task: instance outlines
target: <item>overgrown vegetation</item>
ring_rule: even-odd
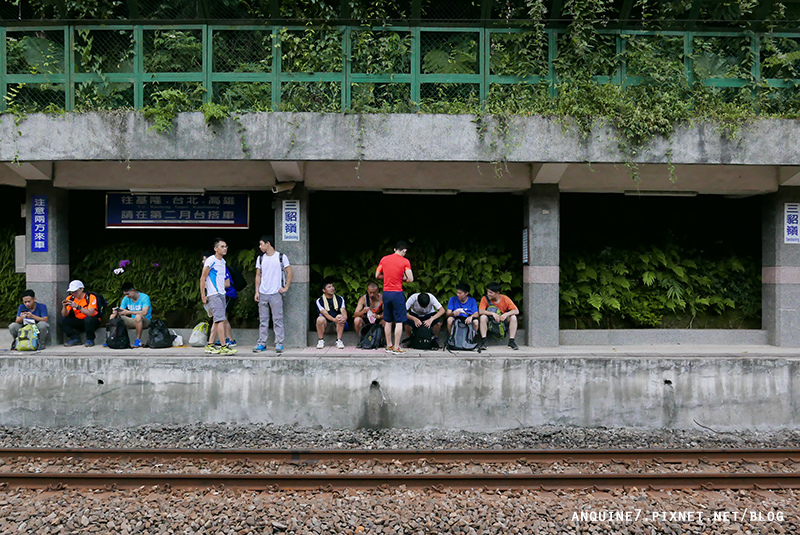
[[[779,1],[766,11],[766,22],[755,19],[758,2],[739,0],[704,2],[696,16],[745,33],[733,37],[696,33],[689,56],[684,54],[683,35],[655,34],[687,18],[694,3],[634,1],[632,16],[639,19],[636,29],[655,33],[609,32],[616,23],[615,4],[607,0],[565,0],[560,17],[569,24],[558,32],[555,58],[547,58],[551,30],[546,29],[547,5],[543,0],[519,0],[496,6],[490,17],[509,27],[489,33],[487,69],[491,75],[529,77],[519,84],[491,83],[482,102],[478,83],[459,81],[458,76],[481,74],[479,33],[422,30],[418,56],[420,72],[452,79],[421,84],[417,100],[408,81],[353,82],[348,89],[332,79],[306,79],[282,82],[279,91],[271,80],[215,82],[210,89],[197,82],[145,82],[144,113],[157,132],[170,132],[175,115],[210,103],[226,107],[230,113],[261,111],[400,113],[464,113],[479,116],[543,115],[559,118],[565,127],[584,137],[597,125],[610,123],[635,179],[639,179],[635,162],[655,136],[669,137],[677,126],[695,120],[710,120],[731,137],[748,121],[760,117],[800,118],[800,36],[770,33],[773,26],[794,13]],[[342,74],[345,43],[350,51],[350,69],[353,74],[408,76],[412,70],[412,32],[389,24],[410,14],[397,2],[349,2],[345,18],[341,2],[280,2],[277,15],[266,2],[217,2],[210,13],[199,13],[198,2],[184,0],[167,4],[139,2],[140,16],[161,19],[180,17],[272,18],[304,20],[305,27],[236,30],[232,27],[215,29],[212,44],[214,72],[265,74],[273,72],[275,58],[279,58],[282,72],[317,76]],[[133,31],[126,29],[77,29],[75,39],[77,72],[97,75],[101,80],[76,83],[76,110],[124,108],[133,106],[133,83],[109,80],[109,75],[133,72]],[[143,36],[143,68],[147,73],[192,73],[203,69],[202,31],[193,29],[145,29]],[[63,31],[18,32],[8,29],[7,60],[9,74],[59,74],[65,72]],[[126,18],[129,5],[115,0],[84,2],[34,0],[22,7],[39,18],[104,20]],[[14,113],[63,110],[64,85],[47,83],[10,84],[6,100]],[[451,12],[453,21],[468,13],[480,13],[478,2],[466,1],[446,7],[422,2],[423,17],[435,19]],[[499,123],[492,157],[501,163],[514,145],[513,137],[502,121],[478,123],[478,129]],[[347,44],[341,18],[360,21],[363,26],[351,26]],[[754,57],[754,30],[759,32],[761,58]],[[784,88],[771,85],[767,80],[782,81]],[[752,69],[760,59],[760,71]]]
[[[411,239],[408,255],[416,281],[403,285],[407,296],[415,292],[424,291],[432,293],[445,305],[447,300],[454,295],[456,284],[466,281],[472,288],[472,295],[479,299],[489,282],[495,281],[501,283],[504,292],[522,309],[522,267],[520,261],[511,254],[492,244],[487,245],[472,242],[453,249],[450,244],[432,239]],[[348,307],[352,310],[360,297],[364,295],[367,283],[374,280],[375,270],[380,259],[391,252],[393,245],[387,239],[376,247],[353,254],[345,254],[328,265],[312,264],[312,295],[321,294],[320,285],[323,280],[330,279],[336,284],[337,293],[343,296]]]
[[[6,322],[2,324],[3,328],[15,319],[17,310],[21,302],[21,294],[25,290],[26,278],[25,274],[19,274],[15,273],[15,252],[14,241],[15,235],[12,229],[7,228],[5,229],[0,229],[0,278],[3,282],[3,290],[0,294],[0,321]]]
[[[619,249],[607,248],[592,254],[575,254],[561,260],[560,309],[563,328],[681,327],[685,328],[710,326],[733,328],[747,327],[760,329],[761,296],[760,264],[750,258],[732,256],[712,260],[699,251],[685,250],[673,244],[661,248]]]
[[[189,326],[207,317],[200,301],[199,282],[202,266],[196,250],[178,247],[160,247],[139,243],[120,243],[96,248],[72,268],[73,276],[83,281],[89,289],[103,294],[111,307],[119,304],[123,296],[119,288],[125,281],[130,281],[141,291],[149,295],[153,304],[153,317],[164,318],[171,327]],[[239,267],[249,282],[248,287],[242,291],[236,303],[234,314],[240,325],[257,318],[257,308],[253,298],[255,251],[244,250],[226,260],[231,264]]]

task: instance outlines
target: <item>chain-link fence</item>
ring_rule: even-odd
[[[559,83],[579,79],[630,86],[656,83],[682,86],[696,92],[697,106],[723,103],[754,105],[769,113],[789,114],[798,107],[797,87],[800,82],[800,34],[710,32],[600,31],[579,47],[566,31],[521,28],[310,26],[240,26],[186,25],[169,28],[146,26],[80,26],[0,29],[4,36],[6,67],[0,82],[6,97],[0,104],[22,112],[52,110],[137,108],[159,102],[158,97],[186,91],[186,107],[211,100],[235,112],[280,110],[330,112],[354,111],[468,113],[484,109],[514,113],[546,113],[546,100],[557,96]]]

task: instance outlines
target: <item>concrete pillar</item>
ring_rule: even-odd
[[[532,185],[527,194],[524,223],[528,230],[528,265],[523,265],[524,315],[528,345],[536,347],[553,347],[559,345],[559,272],[560,250],[560,192],[557,184]]]
[[[50,181],[28,181],[26,190],[26,287],[35,290],[37,301],[46,305],[48,309],[51,338],[50,343],[57,343],[56,329],[57,321],[60,316],[60,304],[66,294],[70,274],[69,267],[68,192],[54,187]],[[37,221],[35,217],[34,199],[43,199],[47,206],[47,252],[33,252],[32,247]]]
[[[293,280],[290,288],[284,298],[284,318],[286,330],[285,347],[291,348],[307,347],[307,333],[309,329],[310,270],[309,263],[309,238],[308,217],[309,197],[308,192],[302,183],[298,183],[291,193],[278,195],[275,200],[275,230],[276,250],[287,255],[293,270]],[[299,226],[299,241],[284,241],[284,229],[283,210],[284,200],[294,200],[299,201],[299,213],[297,222]]]
[[[777,346],[790,347],[800,346],[800,243],[785,243],[792,240],[792,236],[787,237],[787,224],[786,203],[800,203],[800,187],[779,187],[778,192],[765,197],[762,209],[762,328],[767,330],[769,343]],[[800,225],[792,228],[798,229]]]

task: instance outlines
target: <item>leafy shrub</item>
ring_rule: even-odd
[[[495,245],[471,244],[453,250],[446,244],[436,241],[410,240],[408,256],[414,275],[414,282],[403,284],[407,295],[420,291],[430,292],[445,304],[448,299],[455,294],[455,286],[462,281],[472,285],[471,295],[479,299],[489,282],[496,281],[502,284],[504,292],[522,309],[522,273],[520,260]],[[345,298],[348,309],[353,310],[359,298],[365,293],[367,283],[374,280],[375,271],[381,258],[393,251],[393,245],[386,239],[382,244],[374,249],[340,257],[336,263],[331,265],[312,264],[312,294],[314,298],[321,293],[320,284],[324,279],[331,279],[336,285],[338,294]]]
[[[626,250],[607,248],[593,254],[575,254],[561,260],[560,310],[561,318],[579,326],[612,326],[663,327],[666,316],[681,316],[689,328],[698,316],[721,315],[734,312],[739,321],[760,319],[761,305],[760,264],[753,259],[733,256],[716,260],[704,257],[701,253],[672,245],[661,248]]]
[[[0,294],[0,317],[4,322],[9,323],[15,319],[18,306],[21,304],[21,295],[26,287],[26,278],[25,274],[19,274],[15,273],[15,256],[14,239],[15,235],[12,229],[2,229],[0,232],[0,277],[3,281],[3,290]]]
[[[199,281],[202,269],[201,260],[195,249],[175,247],[156,247],[144,244],[130,243],[120,243],[95,249],[76,265],[72,271],[74,277],[82,280],[90,290],[102,293],[108,302],[108,307],[118,306],[123,296],[120,289],[123,282],[130,281],[141,291],[149,295],[153,304],[153,317],[166,318],[170,327],[190,326],[205,316],[199,293]],[[239,295],[234,313],[241,323],[257,318],[257,308],[253,298],[255,252],[247,250],[226,259],[231,264],[240,268],[250,284]],[[122,265],[125,272],[115,273]]]

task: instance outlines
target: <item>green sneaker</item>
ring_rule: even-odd
[[[205,353],[208,354],[217,354],[221,353],[221,349],[212,344],[207,344],[205,347]]]
[[[238,349],[233,349],[226,345],[220,348],[217,352],[218,354],[223,355],[229,355],[233,354],[238,353]]]

